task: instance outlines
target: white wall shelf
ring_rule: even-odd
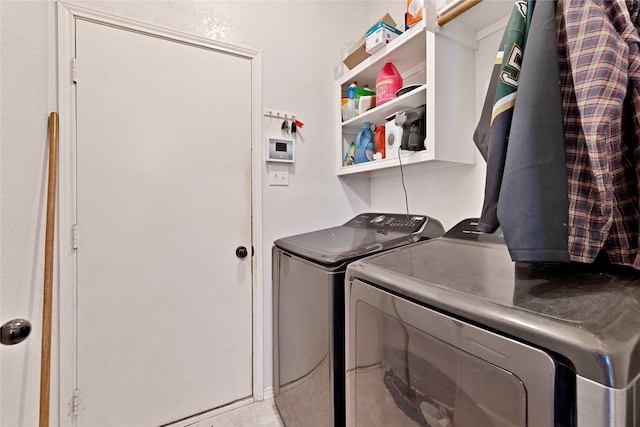
[[[425,150],[417,152],[401,152],[402,165],[422,164],[428,168],[439,168],[475,164],[475,146],[472,138],[477,119],[475,96],[476,54],[479,35],[487,28],[503,22],[511,11],[512,3],[484,1],[443,26],[439,26],[436,21],[438,15],[433,0],[428,0],[423,11],[424,20],[398,37],[338,79],[335,84],[336,119],[339,124],[336,128],[336,174],[340,176],[389,169],[400,165],[397,152],[387,153],[387,158],[354,165],[346,165],[344,160],[345,154],[365,121],[377,126],[385,125],[385,118],[399,111],[426,105],[426,127]],[[341,99],[346,96],[348,85],[357,80],[359,88],[365,85],[375,89],[375,81],[380,70],[388,60],[392,62],[401,74],[404,86],[416,84],[421,87],[347,121],[342,121]]]

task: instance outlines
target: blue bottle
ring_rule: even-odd
[[[355,164],[371,161],[376,150],[375,140],[375,136],[371,128],[371,122],[364,122],[361,129],[357,135],[356,140],[356,146],[354,160]]]

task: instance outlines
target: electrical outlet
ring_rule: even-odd
[[[288,171],[270,171],[269,176],[269,185],[274,186],[289,186],[289,176]]]

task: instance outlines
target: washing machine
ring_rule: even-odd
[[[482,234],[476,230],[477,219],[466,219],[439,238],[400,248],[351,263],[346,270],[346,416],[348,426],[440,427],[531,426],[539,427],[562,426],[597,427],[640,426],[638,378],[640,374],[640,276],[637,270],[612,265],[533,264],[513,262],[500,234]]]
[[[346,266],[352,261],[387,250],[442,235],[444,230],[440,222],[425,215],[376,213],[363,213],[339,226],[275,240],[273,250],[273,333],[274,337],[273,366],[274,400],[279,413],[286,426],[324,427],[345,425],[344,374],[344,282]]]

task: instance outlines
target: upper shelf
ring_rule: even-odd
[[[415,52],[419,52],[419,55],[423,56],[426,49],[426,40],[424,36],[425,28],[425,23],[422,21],[403,33],[352,69],[340,77],[337,82],[342,85],[356,80],[364,82],[375,82],[377,76],[384,63],[388,61],[392,61],[398,70],[406,70],[415,64]]]
[[[456,34],[464,28],[463,34],[469,31],[476,33],[489,27],[502,19],[507,19],[511,12],[512,3],[501,0],[484,0],[445,25],[440,27],[436,22],[438,14],[433,3],[427,2],[425,6],[424,19],[386,45],[352,69],[347,72],[337,79],[338,84],[344,85],[355,80],[366,82],[375,82],[378,73],[386,61],[391,61],[401,72],[415,65],[415,54],[424,55],[426,48],[426,39],[424,35],[426,29],[444,34]],[[466,43],[474,44],[478,39],[474,37]]]

